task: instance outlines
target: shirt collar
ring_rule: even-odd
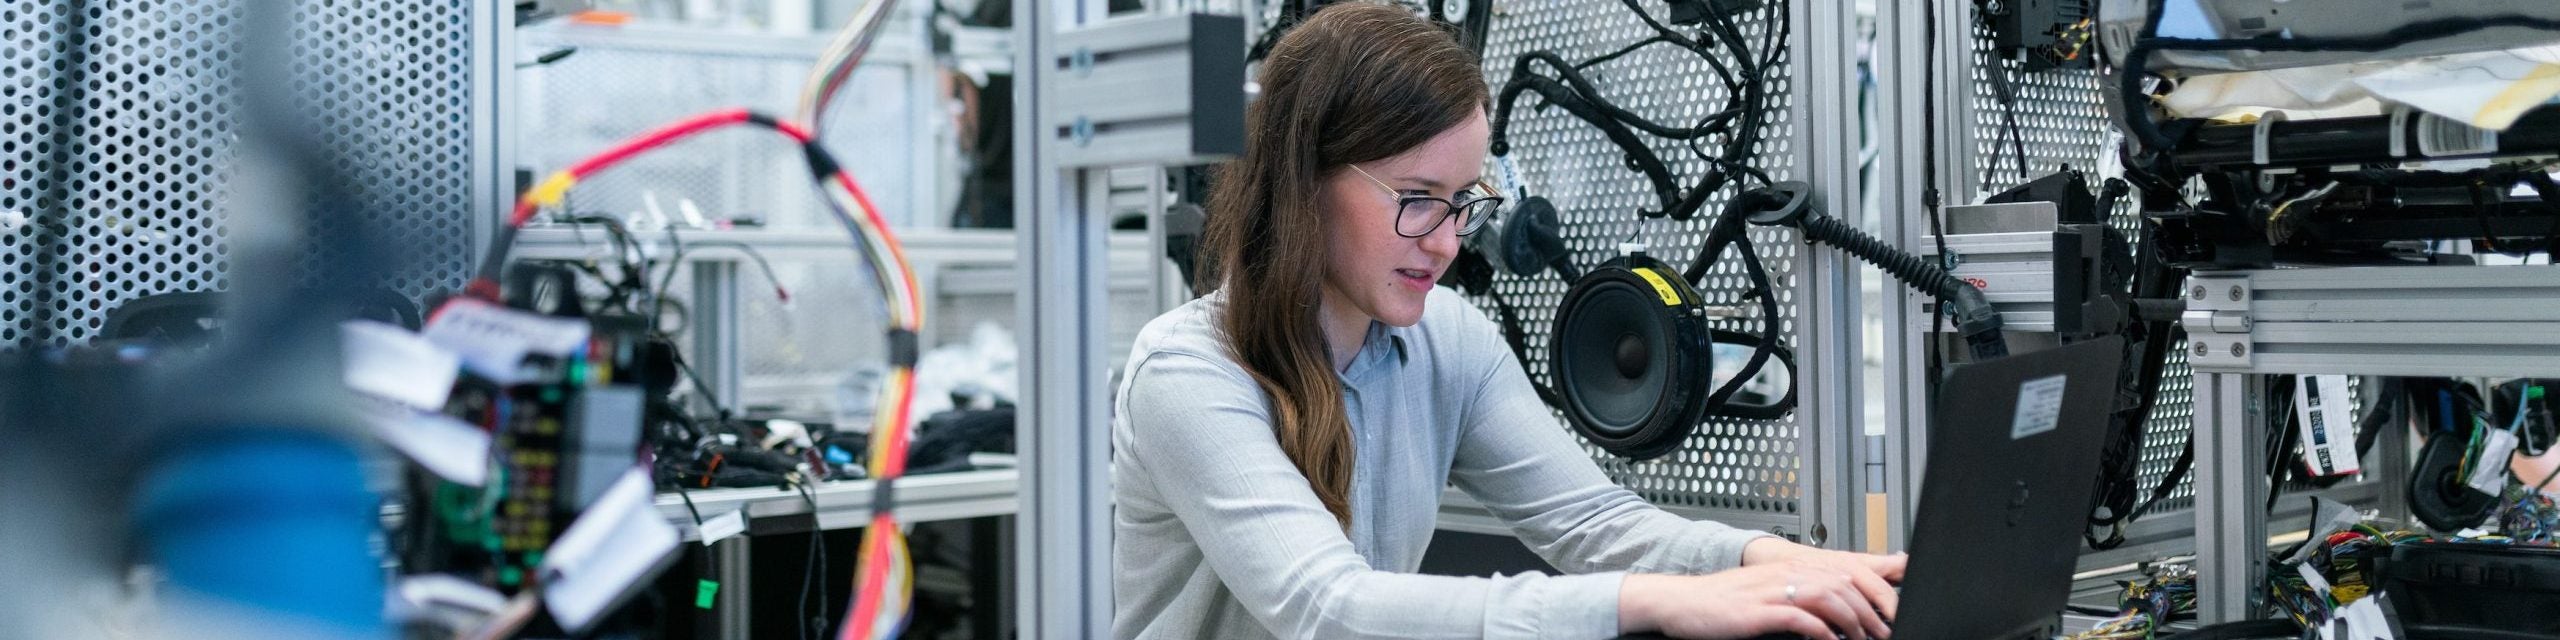
[[[1372,380],[1408,360],[1411,355],[1405,351],[1410,348],[1402,337],[1402,331],[1372,319],[1360,351],[1356,354],[1350,366],[1340,376],[1346,384],[1356,385]]]

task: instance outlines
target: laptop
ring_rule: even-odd
[[[1958,367],[1939,388],[1922,487],[1909,542],[1910,553],[1894,635],[1897,640],[1986,640],[2038,636],[2067,605],[2123,361],[2123,340],[2110,337]]]
[[[1999,640],[2041,636],[2066,605],[2098,473],[2104,435],[2123,362],[2123,340],[2111,337],[1956,367],[1939,388],[1920,497],[1912,531],[1898,617],[1892,625],[1895,640]]]

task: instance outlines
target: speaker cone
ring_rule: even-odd
[[[1711,368],[1710,336],[1698,293],[1670,267],[1640,253],[1608,262],[1577,280],[1560,305],[1550,343],[1550,366],[1567,420],[1581,435],[1615,455],[1638,460],[1658,457],[1677,449],[1701,420]]]

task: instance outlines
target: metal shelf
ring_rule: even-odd
[[[894,513],[901,524],[1015,514],[1018,509],[1019,469],[1006,468],[904,477],[898,481]],[[741,510],[749,520],[811,513],[810,498],[794,490],[779,488],[731,488],[688,491],[692,504],[706,519]],[[874,514],[871,500],[878,482],[866,479],[820,483],[814,491],[817,525],[820,530],[854,529],[867,525]],[[678,526],[687,542],[701,539],[683,497],[671,492],[658,495],[656,504],[661,513]],[[1010,465],[1011,456],[1002,456],[1005,464]]]

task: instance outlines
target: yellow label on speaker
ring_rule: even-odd
[[[1667,281],[1650,268],[1638,268],[1631,270],[1649,283],[1667,306],[1679,306],[1681,302],[1676,290],[1671,287]]]

